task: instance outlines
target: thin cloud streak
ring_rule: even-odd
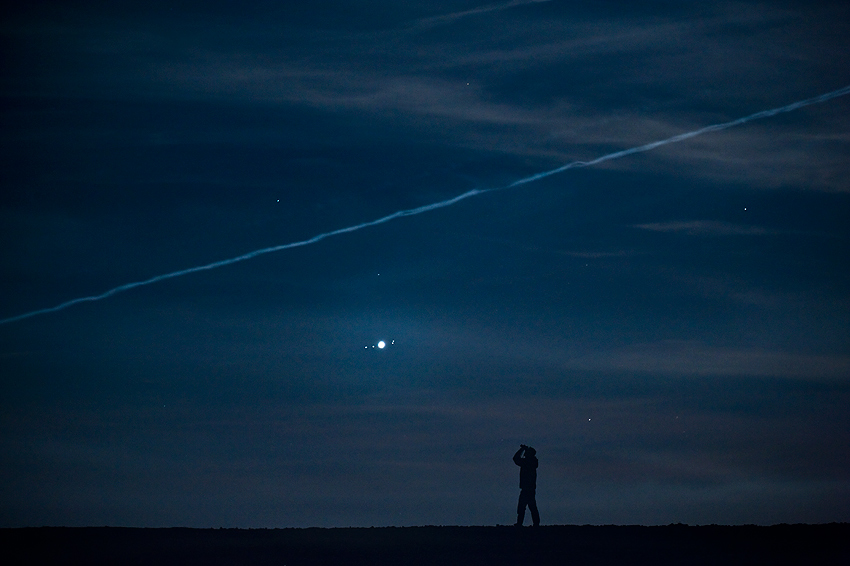
[[[574,168],[591,166],[607,161],[618,159],[630,155],[650,151],[659,147],[683,141],[711,132],[719,131],[747,123],[753,120],[761,119],[796,110],[803,107],[824,102],[840,96],[850,94],[850,86],[815,97],[803,100],[778,108],[763,111],[731,121],[712,125],[693,131],[681,134],[662,140],[605,155],[590,161],[576,161],[548,171],[543,172],[521,179],[510,184],[505,188],[510,188],[539,180],[552,175]]]
[[[500,4],[487,5],[472,9],[423,19],[419,20],[414,27],[415,29],[431,27],[452,22],[465,17],[491,12],[501,11],[515,7],[532,4],[548,2],[552,0],[513,0],[509,2]]]
[[[766,229],[755,226],[747,226],[718,221],[671,221],[673,222],[650,223],[638,224],[631,226],[640,229],[658,232],[681,232],[691,235],[722,236],[743,235],[766,235],[774,233]]]
[[[600,352],[569,361],[566,365],[580,370],[637,372],[681,376],[729,376],[752,377],[781,377],[791,379],[812,379],[846,381],[850,371],[850,357],[838,355],[810,355],[750,348],[716,347],[697,342],[679,341],[668,341],[652,344],[643,344]]]
[[[838,97],[850,94],[850,84],[840,89],[811,98],[799,101],[777,108],[761,111],[735,120],[709,126],[639,146],[607,154],[588,161],[575,161],[553,169],[535,174],[515,181],[505,186],[489,189],[474,189],[452,198],[412,209],[402,210],[375,220],[320,234],[309,239],[256,250],[236,257],[157,276],[141,281],[125,284],[98,295],[74,299],[53,307],[37,310],[0,320],[0,324],[15,322],[42,314],[60,311],[77,304],[101,300],[121,292],[148,285],[168,279],[221,267],[257,257],[261,255],[316,243],[326,238],[351,232],[388,222],[397,218],[412,216],[453,205],[470,197],[498,190],[508,189],[534,182],[571,169],[587,167],[639,153],[650,151],[659,147],[687,140],[704,134],[723,130],[757,120],[796,110],[810,105],[822,103]]]

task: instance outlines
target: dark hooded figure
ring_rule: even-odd
[[[521,527],[523,524],[526,506],[530,509],[534,527],[539,526],[540,520],[536,502],[536,484],[538,461],[536,457],[536,450],[525,445],[521,445],[519,450],[514,454],[513,459],[514,463],[520,467],[520,492],[517,509],[517,519],[516,526]]]

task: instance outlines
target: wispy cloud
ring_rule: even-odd
[[[543,254],[551,254],[583,259],[594,259],[635,256],[638,253],[630,250],[616,250],[612,251],[592,250],[569,250],[556,248],[549,246],[542,246],[526,243],[513,239],[482,236],[475,234],[464,234],[465,237],[472,239],[491,243],[522,252],[529,252]]]
[[[574,18],[543,18],[529,14],[519,25],[509,25],[508,9],[538,3],[533,0],[514,0],[418,20],[418,26],[460,22],[478,14],[501,14],[497,29],[469,29],[467,34],[421,34],[411,49],[411,28],[391,27],[377,31],[270,28],[261,22],[185,29],[183,35],[137,21],[99,19],[7,25],[1,32],[28,60],[2,79],[7,92],[123,99],[136,97],[217,100],[240,104],[305,105],[322,111],[351,113],[410,130],[410,135],[448,145],[536,160],[532,168],[583,159],[659,139],[836,88],[844,82],[840,58],[824,58],[822,54],[837,51],[829,38],[840,36],[841,13],[829,18],[838,27],[829,34],[799,24],[807,20],[799,10],[733,3],[653,17],[623,13],[604,18],[583,12]],[[806,111],[795,128],[761,124],[732,132],[719,133],[653,153],[651,167],[633,158],[599,165],[618,170],[647,169],[759,186],[846,191],[848,115],[836,100],[828,109]],[[753,33],[724,33],[731,28]]]
[[[739,376],[842,380],[850,379],[850,357],[838,355],[813,355],[757,348],[712,346],[693,341],[662,341],[602,351],[575,360],[570,364],[582,369],[626,371],[679,376]]]
[[[520,6],[548,2],[552,0],[513,0],[503,3],[486,5],[471,9],[422,19],[417,21],[414,27],[419,28],[425,28],[450,23],[466,17],[478,15],[490,12],[497,12]]]
[[[750,235],[763,235],[774,234],[775,232],[761,227],[736,224],[720,221],[696,220],[698,221],[677,221],[653,223],[637,224],[631,227],[658,232],[683,233],[696,236],[727,236]]]

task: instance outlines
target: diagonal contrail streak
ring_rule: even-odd
[[[590,166],[638,153],[649,151],[665,145],[676,143],[711,132],[718,131],[744,124],[753,120],[762,119],[789,112],[811,105],[825,102],[834,98],[850,94],[850,84],[840,89],[815,97],[792,103],[781,107],[759,112],[731,121],[707,126],[700,129],[684,133],[662,140],[604,155],[590,161],[575,161],[551,170],[539,173],[518,180],[502,188],[510,188],[535,181],[574,168]]]
[[[319,234],[309,239],[260,249],[235,257],[185,269],[118,286],[101,294],[73,299],[56,306],[33,311],[0,320],[0,324],[7,324],[43,314],[59,311],[80,303],[98,301],[128,290],[185,275],[217,268],[254,258],[261,255],[313,244],[326,238],[356,231],[407,216],[412,216],[453,205],[465,199],[492,191],[508,189],[536,181],[571,169],[592,166],[603,162],[621,158],[634,154],[649,151],[665,145],[681,142],[708,133],[718,131],[744,124],[751,121],[770,117],[850,94],[850,85],[812,98],[799,101],[780,107],[755,113],[735,120],[707,126],[700,129],[680,134],[661,140],[604,155],[589,161],[574,161],[553,169],[528,176],[517,180],[505,186],[487,189],[474,189],[449,199],[411,209],[401,210],[375,220]]]

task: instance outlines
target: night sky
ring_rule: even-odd
[[[543,524],[756,524],[850,521],[850,95],[510,187],[534,175],[830,93],[850,85],[850,7],[844,2],[411,1],[206,2],[20,2],[2,14],[0,270],[0,525],[259,527],[512,524],[520,472],[510,459],[521,442],[539,451],[537,499]],[[24,318],[17,317],[137,282],[360,225],[356,230],[208,270],[190,273]],[[363,224],[477,191],[453,204],[369,226]]]

